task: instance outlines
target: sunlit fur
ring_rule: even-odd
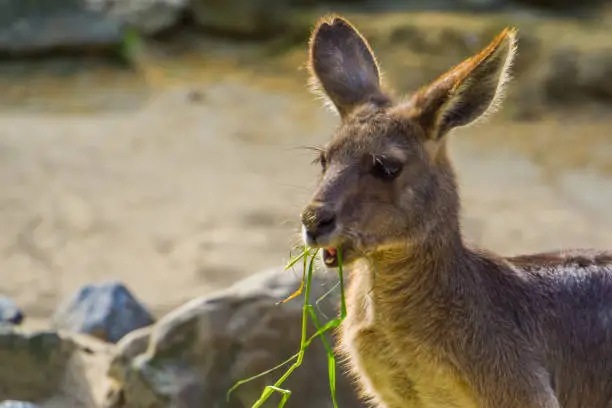
[[[364,398],[381,408],[612,408],[612,253],[579,251],[506,258],[465,245],[459,226],[460,203],[455,176],[445,144],[453,129],[473,123],[499,105],[516,49],[516,30],[504,29],[484,50],[463,62],[404,101],[397,101],[381,88],[379,67],[368,43],[349,22],[335,15],[320,20],[310,41],[311,79],[340,114],[341,123],[323,152],[325,167],[311,202],[304,210],[303,222],[308,226],[316,225],[319,208],[335,214],[334,229],[326,236],[326,245],[342,249],[350,276],[347,294],[348,315],[339,332],[339,349]],[[402,164],[395,179],[385,180],[375,176],[375,162],[380,158]]]

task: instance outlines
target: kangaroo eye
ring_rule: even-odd
[[[324,152],[321,152],[320,156],[319,157],[319,162],[323,171],[325,171],[327,167],[327,159]]]
[[[324,151],[320,151],[320,152],[312,162],[313,165],[320,165],[324,173],[326,171],[327,165],[327,159]]]
[[[371,174],[375,177],[381,180],[387,181],[391,181],[398,177],[402,169],[402,164],[396,161],[382,158],[380,157],[373,157],[373,162],[371,170]]]

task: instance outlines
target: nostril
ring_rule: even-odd
[[[335,218],[333,214],[324,214],[326,215],[321,215],[319,218],[318,226],[321,228],[333,225],[335,222]]]
[[[335,214],[325,207],[319,206],[310,206],[302,213],[302,220],[307,234],[313,239],[315,239],[320,236],[329,233],[335,229],[336,223]]]
[[[317,230],[317,234],[323,234],[329,232],[335,228],[335,217],[333,213],[329,212],[321,212],[318,217]]]

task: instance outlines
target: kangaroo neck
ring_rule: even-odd
[[[468,288],[462,283],[471,269],[468,263],[468,251],[464,246],[459,231],[446,230],[432,235],[427,239],[407,246],[402,254],[397,253],[391,254],[379,253],[370,258],[367,263],[369,277],[370,295],[376,314],[391,322],[400,320],[417,328],[428,315],[441,316],[443,310],[450,309],[450,305],[456,300],[455,296],[460,295]]]

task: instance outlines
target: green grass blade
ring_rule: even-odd
[[[288,264],[285,267],[285,271],[289,270],[290,269],[294,266],[301,260],[308,257],[309,253],[308,249],[304,249],[304,250],[301,254],[294,258],[290,260]],[[306,270],[305,268],[304,271]]]
[[[344,284],[343,263],[342,252],[339,248],[337,252],[338,262],[338,267],[339,281],[341,297],[341,307],[339,320],[342,321],[346,318],[347,314],[346,301],[345,297]]]
[[[290,362],[294,360],[298,357],[298,352],[286,360],[274,367],[270,369],[248,378],[239,381],[234,384],[228,391],[226,397],[227,401],[229,401],[232,392],[242,385],[262,377],[275,371],[290,363]]]
[[[341,294],[341,302],[340,315],[321,326],[313,306],[309,303],[314,265],[318,251],[305,247],[301,254],[291,259],[285,269],[289,269],[296,265],[299,261],[303,261],[303,275],[302,284],[298,291],[284,301],[288,301],[304,292],[304,299],[302,309],[302,328],[299,351],[289,359],[271,369],[250,378],[237,382],[228,392],[228,399],[231,392],[241,385],[270,373],[294,361],[286,371],[274,384],[265,387],[259,399],[250,408],[260,408],[271,396],[275,392],[279,392],[282,396],[277,408],[283,408],[291,395],[291,391],[281,388],[282,385],[293,372],[302,364],[306,349],[316,338],[320,336],[327,354],[329,385],[334,408],[338,408],[336,393],[336,362],[332,347],[325,336],[327,332],[340,326],[347,314],[344,287],[342,255],[338,249],[338,266],[339,282],[315,302],[317,309],[320,302],[339,286]],[[309,317],[313,323],[316,331],[311,336],[307,336],[308,322]]]
[[[300,347],[297,359],[279,379],[275,382],[273,386],[269,386],[265,388],[260,397],[252,406],[252,408],[259,408],[267,401],[274,391],[277,391],[286,380],[302,363],[306,348],[308,315],[309,297],[311,289],[311,284],[317,250],[312,255],[309,263],[306,256],[304,256],[304,267],[308,264],[307,268],[306,284],[304,296],[304,304],[302,310],[302,329]],[[278,408],[284,406],[289,397],[288,394],[283,394],[283,398]]]
[[[334,408],[338,408],[336,396],[336,365],[334,353],[332,348],[326,339],[324,331],[322,331],[320,336],[321,340],[324,345],[327,355],[328,365],[328,373],[330,389],[333,404]],[[321,328],[316,315],[312,306],[309,305],[309,313],[317,331],[321,331]]]

